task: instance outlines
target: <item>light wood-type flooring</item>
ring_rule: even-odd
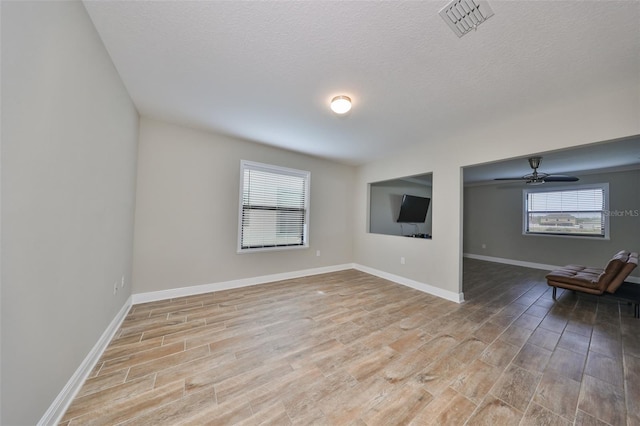
[[[398,425],[402,424],[425,425],[640,425],[640,320],[633,318],[632,307],[607,300],[563,291],[555,303],[544,279],[545,271],[464,259],[465,304],[454,303],[354,270],[346,271],[134,306],[63,418],[63,425],[107,424],[146,425],[210,424],[223,425]]]

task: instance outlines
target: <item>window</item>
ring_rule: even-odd
[[[240,202],[238,252],[308,247],[308,220],[309,188],[310,172],[303,171],[246,161],[242,160],[241,167]]]
[[[591,237],[608,239],[608,217],[606,213],[608,206],[608,184],[574,186],[570,188],[555,188],[551,190],[524,190],[524,234],[532,234]]]

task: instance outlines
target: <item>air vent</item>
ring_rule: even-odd
[[[454,0],[438,12],[452,30],[460,37],[472,30],[477,29],[478,26],[489,18],[495,14],[486,1],[478,0]]]

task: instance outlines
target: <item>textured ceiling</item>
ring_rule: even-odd
[[[611,85],[629,84],[630,90],[638,90],[640,78],[640,1],[613,2],[543,1],[488,1],[496,14],[476,30],[459,39],[437,13],[447,2],[437,1],[209,1],[85,1],[86,7],[140,113],[144,115],[219,132],[263,143],[353,164],[362,164],[416,143],[437,143],[438,137],[460,126],[472,126],[527,109],[536,109],[588,90],[606,90]],[[328,108],[329,99],[338,94],[347,94],[354,100],[353,111],[345,117],[336,117]]]

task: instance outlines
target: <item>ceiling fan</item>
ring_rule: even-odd
[[[574,182],[579,180],[579,178],[573,176],[554,174],[548,174],[537,171],[541,161],[542,157],[537,156],[528,158],[529,165],[533,170],[533,172],[520,177],[508,178],[497,178],[493,180],[525,180],[527,185],[538,185],[543,184],[546,182]]]

